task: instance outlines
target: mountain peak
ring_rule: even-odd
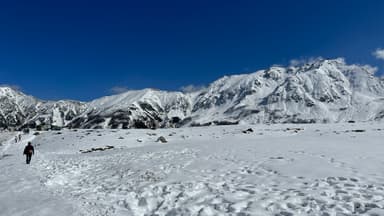
[[[16,92],[18,93],[22,93],[9,86],[0,86],[0,95],[15,94]]]

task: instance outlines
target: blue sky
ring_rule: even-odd
[[[326,58],[345,57],[348,63],[370,64],[379,67],[380,72],[384,70],[384,61],[374,57],[371,53],[380,48],[384,48],[384,1],[379,0],[363,1],[358,0],[318,1],[299,0],[241,1],[148,1],[80,1],[0,1],[0,83],[20,86],[23,91],[43,99],[66,99],[89,100],[112,93],[112,89],[139,89],[148,87],[169,90],[177,90],[186,85],[205,85],[222,76],[255,71],[276,64],[288,65],[290,60],[322,56]]]

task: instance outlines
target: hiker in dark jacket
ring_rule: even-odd
[[[23,154],[26,155],[26,164],[30,164],[31,158],[33,154],[34,156],[34,148],[31,143],[32,142],[28,142],[28,144],[25,148]]]

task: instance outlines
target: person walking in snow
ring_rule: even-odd
[[[25,148],[23,154],[26,155],[26,164],[30,164],[31,158],[33,154],[34,156],[34,148],[31,143],[32,142],[28,142],[28,144]]]

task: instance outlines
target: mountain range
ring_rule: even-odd
[[[285,67],[276,66],[248,74],[225,76],[215,81],[203,89],[189,93],[164,91],[151,89],[128,91],[124,93],[100,98],[89,102],[84,102],[67,100],[53,101],[44,101],[8,87],[0,87],[0,128],[36,128],[40,129],[75,128],[148,128],[215,125],[250,123],[322,123],[356,121],[378,121],[384,118],[384,79],[375,75],[375,68],[365,65],[347,64],[343,58],[335,59],[319,59],[302,65]]]

